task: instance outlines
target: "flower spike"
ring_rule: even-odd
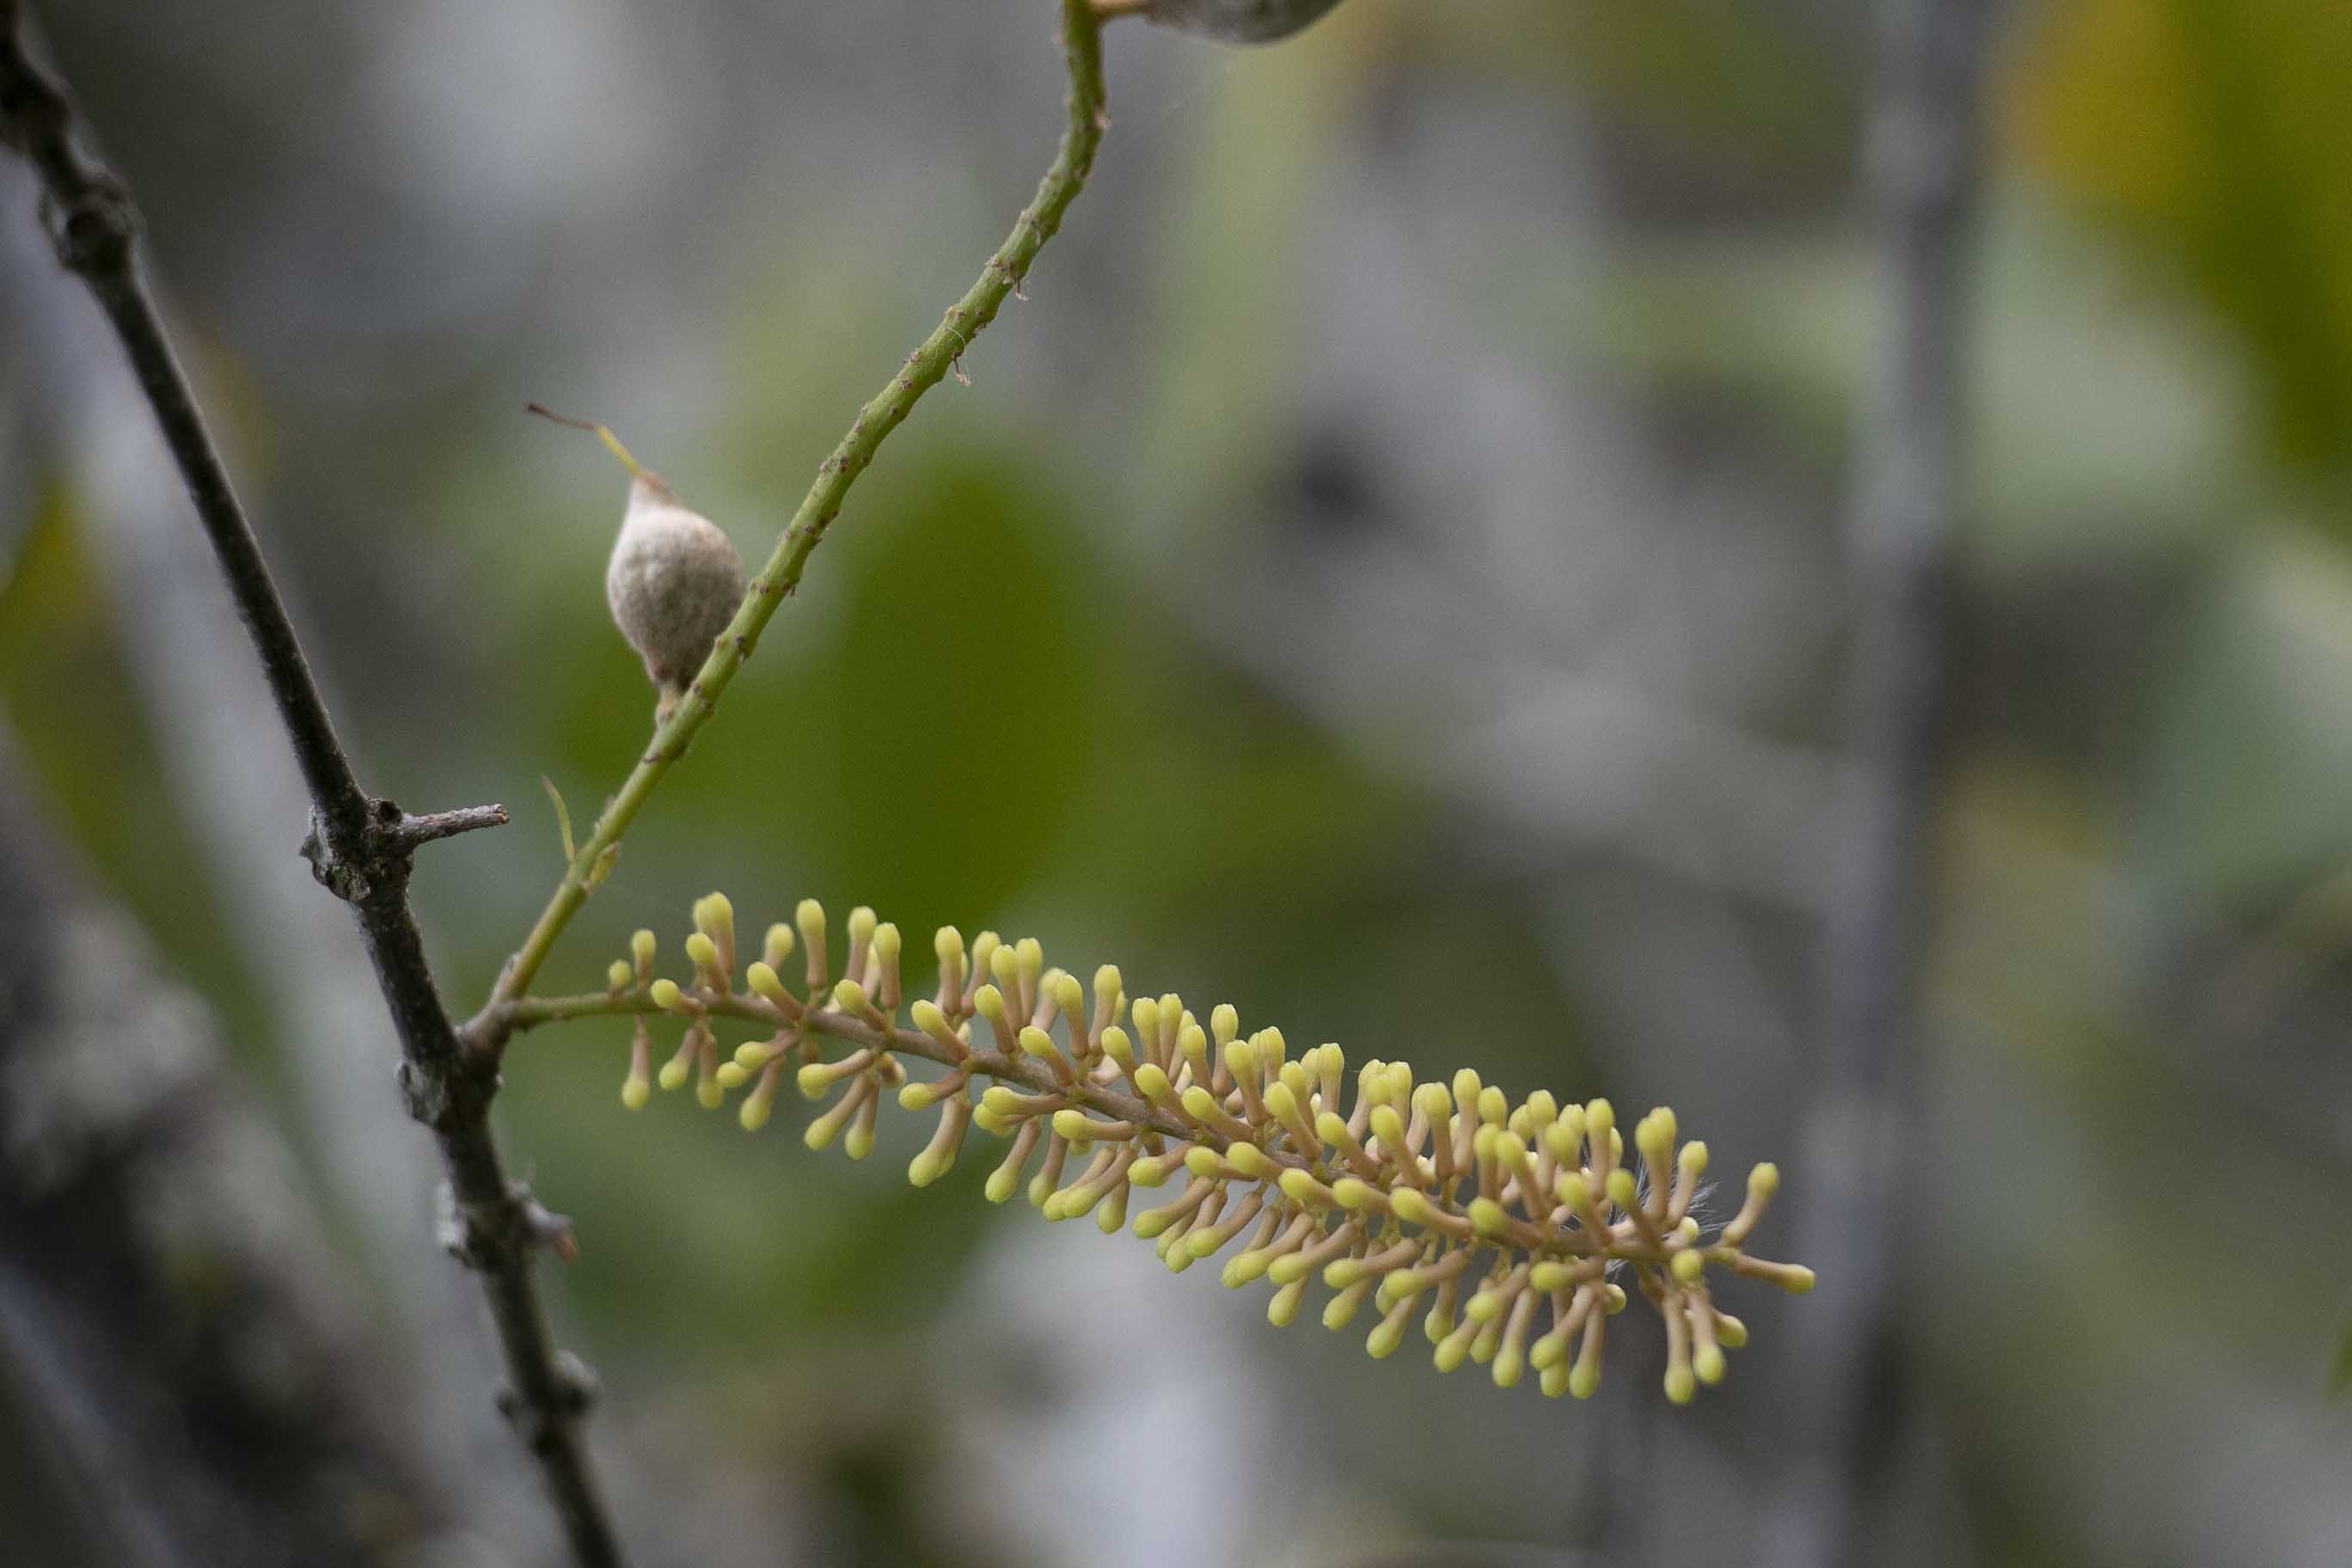
[[[1292,1056],[1277,1028],[1246,1029],[1230,1004],[1209,1008],[1205,1026],[1175,994],[1129,998],[1119,968],[1049,967],[1036,940],[936,933],[936,989],[902,978],[899,930],[860,905],[832,946],[824,910],[811,899],[772,926],[738,984],[733,905],[716,892],[698,900],[682,946],[688,977],[656,976],[656,938],[639,931],[598,994],[518,1004],[517,1026],[615,1013],[634,1019],[624,1103],[696,1079],[704,1106],[751,1085],[737,1111],[747,1131],[766,1123],[789,1059],[802,1094],[831,1103],[803,1128],[806,1143],[861,1158],[872,1149],[885,1089],[907,1110],[939,1110],[936,1130],[907,1171],[918,1187],[942,1177],[971,1128],[1010,1142],[983,1190],[997,1204],[1022,1191],[1052,1221],[1092,1215],[1106,1232],[1131,1227],[1176,1272],[1242,1243],[1222,1268],[1228,1287],[1270,1281],[1269,1321],[1292,1321],[1311,1281],[1334,1292],[1320,1316],[1336,1330],[1372,1307],[1368,1353],[1389,1356],[1418,1321],[1443,1372],[1473,1361],[1508,1388],[1533,1368],[1543,1394],[1588,1398],[1598,1386],[1607,1321],[1636,1287],[1665,1325],[1664,1394],[1678,1405],[1722,1379],[1748,1329],[1714,1303],[1724,1275],[1809,1290],[1812,1271],[1744,1250],[1780,1182],[1775,1164],[1754,1166],[1738,1212],[1710,1237],[1700,1215],[1709,1151],[1661,1106],[1622,1131],[1610,1100],[1564,1103],[1541,1089],[1517,1102],[1472,1069],[1421,1080],[1404,1061],[1363,1062],[1348,1104],[1349,1063],[1332,1043]],[[647,1022],[669,1015],[686,1025],[677,1056],[653,1075]],[[1129,1216],[1131,1193],[1182,1174],[1181,1192]],[[739,1021],[753,1031],[722,1064],[715,1031]],[[797,950],[804,959],[805,994],[788,992],[781,969]],[[909,1082],[900,1058],[935,1062],[946,1072]]]

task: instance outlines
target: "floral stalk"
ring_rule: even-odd
[[[1606,1321],[1628,1302],[1627,1279],[1665,1323],[1664,1393],[1677,1404],[1720,1379],[1746,1326],[1717,1304],[1714,1287],[1726,1273],[1806,1291],[1811,1270],[1750,1256],[1744,1246],[1780,1184],[1775,1165],[1754,1166],[1740,1210],[1710,1235],[1697,1209],[1710,1157],[1705,1142],[1682,1140],[1671,1109],[1653,1110],[1625,1135],[1608,1100],[1563,1104],[1541,1089],[1517,1102],[1466,1068],[1444,1081],[1419,1081],[1408,1063],[1371,1060],[1352,1070],[1335,1042],[1293,1054],[1279,1028],[1245,1031],[1231,1005],[1211,1007],[1205,1023],[1175,994],[1129,998],[1119,969],[1105,964],[1087,982],[1046,962],[1039,942],[936,934],[937,984],[927,997],[907,994],[898,930],[862,906],[848,916],[836,964],[823,908],[804,900],[792,923],[772,924],[739,980],[732,904],[717,892],[696,902],[684,979],[656,974],[657,938],[641,930],[599,994],[512,1000],[500,1009],[506,1028],[608,1015],[634,1020],[623,1102],[635,1110],[651,1098],[649,1020],[680,1020],[682,1043],[654,1081],[717,1108],[732,1093],[747,1131],[767,1122],[787,1070],[803,1096],[828,1102],[803,1136],[864,1159],[884,1100],[938,1115],[933,1136],[909,1165],[909,1180],[926,1186],[950,1169],[971,1129],[1009,1142],[984,1190],[997,1203],[1021,1190],[1052,1221],[1083,1217],[1148,1238],[1173,1273],[1227,1251],[1225,1284],[1272,1283],[1269,1320],[1286,1325],[1316,1277],[1333,1293],[1321,1316],[1336,1331],[1370,1307],[1370,1353],[1392,1354],[1417,1318],[1441,1371],[1475,1360],[1508,1387],[1532,1367],[1545,1394],[1588,1397],[1598,1384]],[[750,1037],[722,1052],[717,1031],[747,1024]],[[1129,1217],[1139,1191],[1168,1195]],[[907,1059],[942,1070],[910,1079]]]

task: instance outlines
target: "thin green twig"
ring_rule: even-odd
[[[556,941],[594,885],[598,863],[614,848],[670,766],[681,757],[757,643],[782,600],[795,591],[807,561],[839,512],[843,499],[885,438],[905,419],[919,398],[947,376],[1022,282],[1086,182],[1107,124],[1097,16],[1087,0],[1062,0],[1062,40],[1069,80],[1067,121],[1056,158],[1006,240],[991,258],[978,279],[860,414],[820,468],[816,479],[681,702],[656,729],[649,746],[595,824],[523,943],[505,967],[488,1002],[466,1029],[478,1048],[494,1051],[504,1037],[500,1007],[526,992]]]

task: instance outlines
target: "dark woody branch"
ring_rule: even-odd
[[[510,1381],[504,1399],[540,1466],[580,1564],[618,1564],[621,1556],[578,1430],[589,1380],[553,1347],[530,1270],[539,1229],[526,1192],[509,1179],[487,1121],[496,1073],[463,1048],[436,988],[406,893],[411,857],[417,844],[505,819],[498,806],[415,818],[363,792],[339,742],[279,592],[137,265],[138,211],[124,183],[75,145],[73,108],[61,84],[30,58],[22,0],[0,0],[0,139],[35,168],[42,187],[42,216],[61,265],[85,282],[112,325],[179,470],[257,655],[312,802],[312,826],[303,848],[320,881],[352,906],[400,1042],[402,1090],[409,1110],[436,1133],[470,1245],[461,1256],[480,1273]]]

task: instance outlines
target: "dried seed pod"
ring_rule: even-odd
[[[633,480],[628,504],[607,570],[607,598],[617,627],[642,658],[648,679],[657,689],[656,718],[667,717],[740,605],[746,584],[742,560],[725,533],[705,517],[686,508],[658,474],[641,470]]]
[[[656,721],[669,716],[740,604],[747,584],[743,563],[730,538],[706,517],[686,507],[662,476],[641,467],[604,426],[562,417],[533,404],[531,411],[567,426],[592,430],[633,475],[628,501],[607,570],[607,601],[618,629],[639,656],[657,694]]]
[[[1096,10],[1106,16],[1138,13],[1155,24],[1225,43],[1263,43],[1286,37],[1303,29],[1334,9],[1339,0],[1096,0]]]

